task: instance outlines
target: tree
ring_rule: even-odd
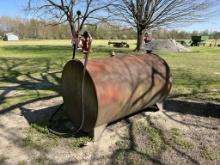
[[[206,17],[204,16],[208,16],[207,14],[211,12],[211,8],[216,0],[208,0],[210,1],[204,0],[118,0],[112,13],[117,16],[117,20],[125,22],[125,24],[128,24],[135,28],[137,33],[137,44],[136,51],[140,51],[142,47],[143,43],[143,37],[145,32],[152,29],[161,27],[165,27],[171,25],[177,25],[177,23],[185,24],[190,22],[192,23],[196,21],[200,21]]]
[[[68,22],[73,37],[78,31],[77,30],[81,31],[85,23],[95,23],[98,21],[103,20],[108,18],[108,9],[112,4],[110,0],[28,0],[28,5],[27,10],[37,14],[38,17],[45,19],[50,20],[52,25],[56,25]],[[77,25],[78,19],[80,19],[81,20],[78,26],[78,28],[75,28],[76,23]],[[79,10],[81,12],[76,12]]]

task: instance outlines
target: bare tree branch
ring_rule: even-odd
[[[70,26],[72,34],[73,33],[77,32],[76,31],[75,25],[77,21],[78,16],[77,15],[77,10],[80,10],[82,14],[80,17],[81,21],[80,26],[80,30],[82,29],[84,24],[87,23],[92,24],[92,21],[94,24],[94,20],[99,20],[109,18],[109,16],[107,12],[107,8],[111,6],[113,3],[109,0],[28,0],[27,10],[32,13],[37,15],[38,19],[39,18],[50,20],[51,24],[54,23],[54,25],[58,25],[61,23],[68,22]]]
[[[137,30],[137,50],[141,50],[140,49],[142,45],[143,36],[144,32],[151,29],[156,28],[162,27],[170,25],[176,26],[176,25],[185,23],[185,24],[203,20],[208,17],[208,15],[211,11],[212,7],[218,3],[218,0],[208,0],[210,1],[204,0],[115,0],[114,8],[111,12],[115,15],[116,19],[122,21],[126,24],[136,28]]]

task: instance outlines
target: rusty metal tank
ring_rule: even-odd
[[[86,67],[85,82],[84,106],[85,108],[84,119],[85,117],[82,130],[93,136],[99,136],[107,124],[121,118],[148,107],[157,103],[161,103],[166,98],[170,91],[171,87],[171,77],[169,68],[166,62],[159,56],[152,54],[137,55],[133,54],[134,55],[117,56],[101,59],[90,59]],[[70,60],[65,66],[62,73],[62,93],[64,101],[64,109],[74,124],[78,127],[81,123],[82,117],[81,90],[82,86],[83,64],[80,60]]]

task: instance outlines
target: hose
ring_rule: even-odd
[[[88,53],[85,53],[85,58],[83,70],[82,84],[81,93],[81,99],[82,115],[81,122],[79,128],[77,128],[75,132],[74,130],[71,134],[74,135],[78,134],[81,129],[82,131],[83,125],[84,127],[85,117],[85,100],[84,96],[85,80],[86,68],[88,60],[89,53],[90,51],[86,52]],[[77,29],[76,34],[73,34],[72,32],[72,36],[74,39],[74,36],[78,39],[78,35],[80,30],[80,18],[81,12],[79,11],[77,11],[77,17],[78,15],[77,21],[78,19],[78,25]],[[52,115],[49,120],[49,124],[52,123],[53,118],[54,118],[58,111],[60,111],[64,104],[63,102],[58,108]],[[67,133],[63,133],[56,131],[48,126],[48,128],[49,132],[53,133],[57,135],[70,135]],[[77,39],[77,43],[75,40],[73,46],[73,50],[72,59],[75,59],[76,48],[77,48],[78,41]],[[90,42],[88,50],[90,50],[91,46],[91,42]],[[88,36],[86,37],[90,37],[92,36]],[[88,33],[87,31],[86,33]]]
[[[86,68],[88,60],[88,56],[90,55],[86,54],[85,53],[85,58],[83,72],[82,82],[81,95],[81,100],[82,112],[81,123],[79,127],[76,132],[77,133],[83,128],[85,120],[85,94],[84,96],[85,92],[84,93],[85,85],[85,80]]]
[[[76,129],[76,131],[69,130],[72,132],[70,133],[68,133],[56,131],[52,128],[50,126],[51,122],[52,124],[53,119],[60,110],[62,110],[62,108],[64,105],[64,103],[61,104],[52,115],[49,120],[49,124],[48,128],[49,132],[50,132],[56,135],[61,136],[77,135],[82,128],[83,128],[85,120],[85,94],[84,96],[85,92],[84,93],[85,85],[85,80],[86,68],[88,60],[88,58],[89,54],[85,54],[85,58],[83,70],[82,84],[81,93],[81,100],[82,114],[80,126]]]

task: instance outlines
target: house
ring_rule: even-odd
[[[6,33],[3,38],[4,41],[15,41],[19,40],[19,37],[16,35],[12,33]]]

